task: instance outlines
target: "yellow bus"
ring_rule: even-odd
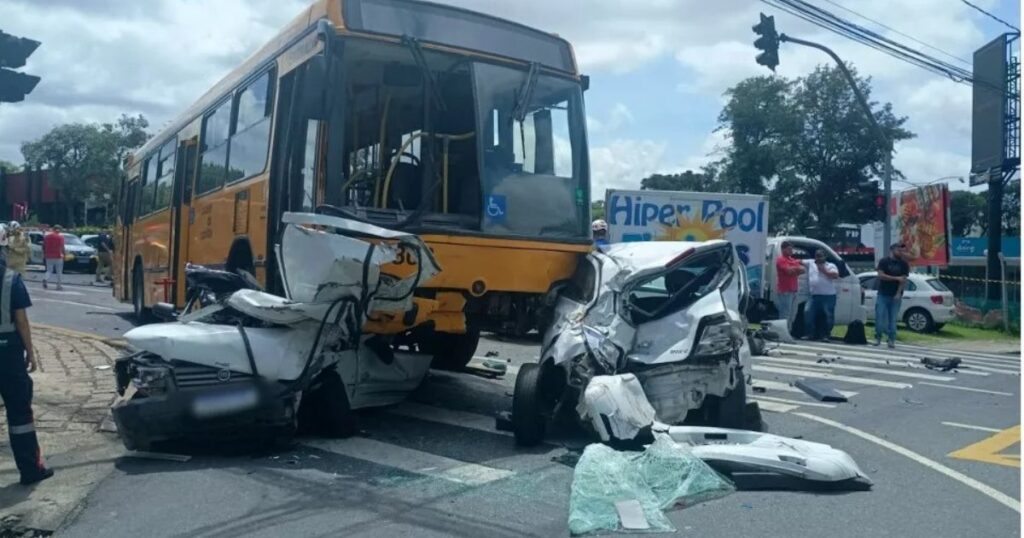
[[[126,162],[127,180],[121,187],[115,257],[115,296],[142,314],[158,301],[183,306],[186,294],[185,264],[249,270],[272,292],[281,292],[274,252],[284,211],[319,211],[418,234],[429,244],[443,271],[416,291],[416,309],[400,317],[373,317],[365,329],[432,352],[444,366],[463,366],[475,352],[480,331],[527,325],[537,302],[573,273],[580,255],[590,250],[590,188],[583,93],[589,79],[579,73],[570,43],[557,36],[477,12],[412,0],[317,0],[260,50],[212,88]],[[415,270],[411,257],[401,257],[387,269],[398,276]]]

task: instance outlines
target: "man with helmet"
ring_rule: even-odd
[[[592,227],[592,234],[595,245],[599,248],[605,247],[609,244],[607,236],[608,234],[608,225],[606,221],[602,219],[593,220]]]

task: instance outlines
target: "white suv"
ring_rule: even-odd
[[[954,295],[937,277],[913,272],[909,277],[900,308],[899,317],[912,331],[923,333],[937,331],[955,317],[954,308],[955,300]],[[875,316],[874,310],[879,280],[875,271],[858,274],[864,293],[868,319],[873,320]]]

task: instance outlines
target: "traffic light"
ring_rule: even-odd
[[[878,181],[867,180],[858,182],[857,188],[858,194],[858,205],[864,209],[863,213],[870,221],[884,221],[886,205],[884,195],[881,190]]]
[[[752,27],[753,31],[760,36],[754,41],[754,46],[762,52],[756,56],[756,62],[769,68],[774,72],[776,67],[779,63],[778,54],[779,42],[779,36],[775,28],[774,17],[760,13],[760,22]]]
[[[40,42],[31,39],[15,37],[0,31],[0,102],[19,102],[24,100],[25,96],[32,91],[40,80],[39,77],[11,70],[25,66],[28,57],[38,48]]]

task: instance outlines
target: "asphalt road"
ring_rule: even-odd
[[[573,470],[570,464],[585,440],[571,437],[531,450],[517,448],[509,435],[494,430],[494,413],[510,409],[514,377],[520,365],[535,360],[536,342],[508,342],[487,337],[477,351],[481,357],[491,350],[509,362],[509,373],[499,379],[435,371],[407,404],[362,415],[363,435],[347,440],[299,439],[290,451],[253,455],[199,455],[185,463],[121,458],[108,478],[99,485],[61,536],[480,536],[565,536]],[[778,481],[744,482],[734,495],[668,513],[681,534],[713,536],[1015,536],[1020,534],[1020,360],[1017,354],[929,351],[902,345],[896,352],[865,346],[803,344],[775,349],[768,357],[756,358],[752,375],[764,392],[753,392],[771,432],[829,444],[848,452],[875,483],[869,491],[811,491],[802,485]],[[64,292],[44,291],[30,281],[33,321],[116,337],[131,325],[128,307],[112,301],[109,288],[67,285]],[[814,400],[788,384],[805,377],[826,378],[836,389],[850,393],[848,403],[827,404]],[[921,355],[963,355],[965,368],[944,374],[916,366]]]

